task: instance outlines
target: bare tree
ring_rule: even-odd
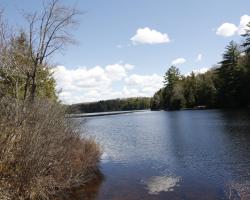
[[[47,3],[45,1],[43,5],[43,10],[41,14],[35,13],[26,16],[29,24],[29,30],[28,34],[30,51],[30,55],[33,61],[32,72],[30,75],[31,81],[31,89],[30,93],[31,97],[31,100],[34,100],[36,93],[36,79],[37,71],[39,67],[43,67],[46,60],[49,57],[57,51],[63,48],[67,44],[73,42],[71,34],[72,26],[77,23],[76,17],[81,13],[75,9],[67,7],[60,4],[59,0],[52,0]]]

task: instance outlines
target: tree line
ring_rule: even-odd
[[[242,44],[237,44],[236,42],[232,41],[228,44],[222,57],[222,61],[205,73],[196,74],[193,72],[189,75],[185,76],[180,74],[179,68],[173,66],[170,67],[165,74],[164,79],[164,87],[157,91],[152,98],[150,106],[152,110],[175,110],[189,108],[227,108],[250,107],[250,22],[245,34],[243,35],[244,41]]]
[[[136,97],[138,98],[133,98],[115,99],[102,101],[86,103],[74,104],[68,107],[68,112],[73,113],[87,113],[100,112],[119,111],[139,110],[151,109],[150,108],[150,104],[151,98],[147,97]]]

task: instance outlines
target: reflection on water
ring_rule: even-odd
[[[250,179],[250,116],[248,112],[244,111],[230,111],[208,110],[206,111],[153,112],[135,113],[116,116],[109,116],[88,118],[84,124],[82,132],[87,136],[94,136],[102,146],[105,152],[102,157],[101,170],[105,177],[105,181],[101,183],[94,183],[97,185],[96,192],[92,191],[93,199],[120,199],[124,200],[145,199],[169,199],[173,200],[188,199],[195,200],[206,199],[236,199],[240,196],[241,199],[250,199],[250,187],[249,183]]]
[[[67,200],[69,199],[76,200],[95,200],[97,197],[101,186],[104,180],[105,179],[103,174],[99,171],[97,171],[94,178],[88,183],[82,187],[80,188],[75,189],[68,196],[63,199]]]
[[[146,181],[143,181],[143,182],[147,187],[147,191],[148,189],[149,194],[159,194],[160,192],[164,192],[173,191],[175,186],[176,187],[180,185],[177,184],[180,182],[180,177],[176,177],[158,176],[154,176],[150,178]]]

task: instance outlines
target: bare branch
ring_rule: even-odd
[[[38,66],[43,66],[46,58],[53,55],[57,51],[63,48],[67,44],[73,42],[70,32],[70,27],[77,23],[76,18],[80,13],[80,12],[73,8],[66,7],[61,5],[59,0],[52,0],[46,5],[44,0],[44,7],[43,11],[40,16],[36,13],[29,15],[28,21],[29,23],[29,31],[30,55],[33,61],[33,72],[31,73],[32,83],[32,89],[31,93],[35,96],[36,80],[36,75]]]

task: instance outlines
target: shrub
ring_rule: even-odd
[[[91,139],[83,139],[77,131],[76,125],[69,119],[65,118],[65,112],[61,105],[49,102],[45,100],[37,100],[34,104],[26,103],[21,103],[13,100],[0,99],[0,192],[0,199],[26,199],[30,200],[41,199],[55,199],[58,195],[71,188],[83,185],[89,181],[93,176],[98,167],[99,160],[101,152],[99,146]]]

